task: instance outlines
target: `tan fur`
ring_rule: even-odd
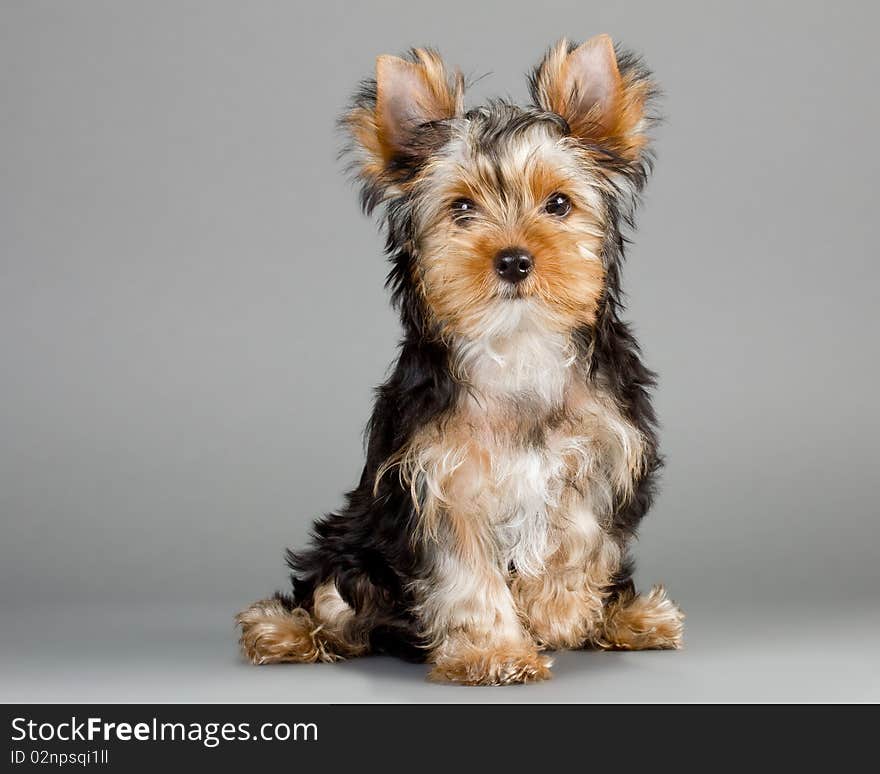
[[[521,653],[527,679],[535,679],[533,648],[580,647],[599,637],[607,592],[620,561],[620,547],[606,535],[613,495],[626,497],[642,465],[642,439],[601,390],[568,384],[559,396],[559,405],[533,403],[525,413],[513,412],[478,379],[470,396],[450,414],[424,429],[394,463],[402,480],[410,489],[420,517],[419,538],[434,561],[428,578],[414,586],[423,633],[433,648],[434,676],[464,682],[495,683],[520,673],[507,656]],[[534,433],[544,434],[536,446]]]
[[[623,77],[618,68],[611,38],[606,35],[599,35],[586,42],[569,54],[569,42],[563,39],[550,50],[538,70],[537,83],[539,102],[544,108],[565,117],[575,136],[587,141],[605,145],[624,158],[635,161],[649,140],[644,130],[645,107],[651,86],[648,82],[631,77]],[[590,90],[589,76],[595,77],[595,72],[589,73],[586,79],[579,70],[578,61],[589,49],[595,62],[594,69],[603,70],[607,79],[606,88],[601,95],[590,94],[590,99],[581,98]]]
[[[474,547],[490,539],[478,525],[489,527],[498,522],[498,510],[506,501],[511,485],[521,485],[522,465],[531,461],[550,477],[542,485],[543,506],[551,513],[555,532],[565,533],[569,524],[566,504],[586,497],[595,517],[603,522],[610,514],[613,494],[630,496],[633,478],[641,473],[643,462],[643,439],[605,393],[582,386],[567,385],[564,404],[559,406],[552,420],[535,417],[536,431],[545,431],[545,446],[534,450],[525,447],[522,434],[529,431],[513,405],[513,412],[506,411],[489,396],[469,397],[463,405],[421,431],[412,442],[381,469],[377,479],[396,469],[420,514],[420,525],[424,537],[436,539],[441,521],[451,526],[460,546],[473,556]]]
[[[551,136],[540,126],[507,148],[501,159],[503,198],[500,194],[495,162],[471,152],[463,139],[455,149],[432,161],[417,184],[431,190],[420,216],[419,273],[415,279],[444,337],[480,338],[491,325],[490,318],[506,290],[499,286],[492,259],[502,249],[519,245],[534,256],[535,270],[516,290],[517,298],[532,299],[542,308],[542,329],[563,332],[593,322],[604,285],[604,270],[601,259],[604,214],[598,190],[604,184],[599,177],[588,179],[572,163],[573,156],[591,164],[586,155],[571,145],[570,139]],[[448,207],[462,196],[474,200],[479,213],[466,228],[449,219]],[[543,209],[548,197],[559,190],[568,193],[575,206],[565,220],[552,219]]]
[[[463,112],[464,78],[459,71],[449,72],[437,53],[426,49],[414,49],[414,62],[391,56],[379,56],[376,63],[376,105],[371,109],[357,106],[342,119],[355,140],[359,158],[360,174],[364,177],[383,181],[390,186],[388,193],[398,192],[397,183],[388,167],[388,162],[403,150],[409,133],[420,123],[451,118]]]
[[[626,595],[608,606],[600,633],[594,644],[602,649],[617,650],[678,649],[682,644],[684,615],[675,603],[668,599],[662,586],[656,586],[646,595]]]
[[[240,646],[245,657],[254,664],[331,662],[365,653],[367,649],[365,631],[358,625],[353,612],[341,598],[332,581],[316,589],[312,614],[300,607],[288,612],[277,598],[258,601],[239,613],[235,620],[241,628]]]
[[[540,646],[552,649],[579,648],[598,635],[602,628],[604,605],[613,574],[618,569],[620,554],[618,547],[597,528],[593,532],[569,537],[566,543],[548,562],[544,573],[536,577],[518,576],[513,579],[511,587],[519,610],[533,636]]]
[[[551,678],[552,660],[541,654],[532,646],[519,646],[491,641],[478,644],[466,638],[451,644],[435,655],[434,665],[429,675],[429,679],[440,682],[449,682],[466,685],[503,685],[534,682]]]
[[[507,574],[500,567],[490,535],[470,536],[470,542],[462,544],[454,526],[446,520],[438,526],[439,532],[431,541],[432,568],[428,578],[414,585],[413,591],[419,601],[416,611],[422,626],[422,632],[431,649],[429,659],[434,665],[430,679],[472,684],[496,685],[536,680],[549,676],[549,663],[538,656],[536,645],[523,627],[507,582]],[[478,518],[469,521],[468,530],[485,530],[486,523]],[[466,512],[461,512],[462,521],[466,520]]]
[[[427,335],[448,347],[450,372],[463,386],[456,404],[428,422],[378,468],[374,493],[385,476],[396,475],[410,494],[418,518],[413,536],[428,564],[427,574],[410,583],[414,614],[427,646],[432,679],[475,685],[497,685],[548,678],[550,662],[538,649],[679,647],[682,615],[661,589],[609,599],[623,550],[612,524],[615,509],[628,501],[646,467],[646,440],[613,398],[615,392],[589,367],[592,353],[577,332],[595,323],[607,287],[605,244],[613,216],[607,201],[633,195],[637,185],[598,158],[597,144],[627,161],[637,161],[647,141],[645,106],[652,84],[619,70],[611,39],[601,35],[571,51],[563,40],[546,56],[535,79],[540,106],[567,119],[570,136],[556,117],[543,115],[500,136],[489,154],[477,122],[463,118],[463,80],[430,51],[415,49],[411,61],[385,55],[377,60],[375,105],[369,94],[345,117],[370,197],[406,197],[413,225],[401,246],[412,259],[408,269],[427,314]],[[257,603],[238,615],[243,651],[252,662],[329,661],[366,652],[370,627],[389,614],[380,593],[366,580],[345,586],[349,607],[331,580],[318,587],[307,609],[286,610],[277,599]],[[517,248],[531,256],[530,272],[515,285],[501,278],[493,265],[499,251]],[[440,125],[413,143],[413,131],[427,122]],[[393,161],[418,157],[409,177]],[[545,205],[559,193],[572,205],[563,210]]]
[[[309,663],[319,661],[336,661],[335,656],[320,636],[320,625],[314,621],[306,610],[299,608],[291,612],[286,611],[278,600],[266,599],[255,603],[236,616],[236,622],[242,629],[240,643],[243,654],[251,662],[258,665],[287,662]]]

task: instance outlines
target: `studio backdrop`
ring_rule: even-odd
[[[875,661],[880,553],[877,486],[878,178],[878,11],[869,3],[499,2],[50,2],[4,2],[0,11],[0,614],[0,693],[6,701],[309,701],[878,700],[880,687]],[[336,119],[379,55],[431,44],[469,79],[468,105],[495,95],[526,101],[526,74],[557,38],[582,40],[604,31],[644,56],[664,89],[655,172],[644,199],[624,272],[627,308],[648,365],[660,373],[656,399],[666,464],[659,497],[634,546],[640,585],[662,582],[688,615],[685,650],[669,654],[563,653],[551,682],[511,692],[451,691],[424,682],[425,668],[381,657],[332,666],[255,669],[239,660],[232,617],[242,606],[288,583],[281,550],[304,545],[313,518],[338,507],[361,472],[363,431],[376,386],[394,357],[400,329],[383,284],[388,267],[375,223],[363,217],[340,162]]]

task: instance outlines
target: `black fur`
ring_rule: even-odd
[[[281,597],[288,609],[298,604],[310,610],[312,593],[318,584],[333,578],[344,601],[372,621],[371,648],[421,660],[425,655],[412,612],[411,582],[426,575],[428,563],[420,543],[413,540],[417,520],[410,496],[394,474],[383,476],[374,494],[377,470],[393,454],[403,448],[416,431],[454,405],[462,387],[450,373],[448,349],[432,329],[423,302],[412,283],[412,202],[404,195],[385,202],[389,181],[411,179],[426,153],[417,152],[391,160],[383,178],[361,177],[361,203],[368,214],[385,200],[383,221],[387,234],[387,252],[392,264],[387,283],[404,330],[398,359],[390,378],[377,389],[374,409],[366,433],[366,461],[359,484],[348,494],[345,508],[316,522],[311,548],[298,552],[288,551],[287,559],[293,578],[294,597]],[[620,271],[626,246],[623,230],[632,225],[634,202],[621,193],[605,202],[613,217],[604,246],[607,285],[595,325],[577,332],[587,378],[600,380],[610,390],[625,413],[647,440],[647,466],[630,500],[616,504],[612,529],[622,542],[632,537],[652,502],[661,461],[657,448],[656,418],[648,396],[656,377],[642,362],[639,349],[628,325],[621,320]],[[478,143],[488,154],[499,140],[541,121],[553,123],[561,133],[569,131],[564,119],[535,107],[522,109],[501,101],[466,115],[480,127]],[[599,147],[596,153],[610,169],[628,179],[636,191],[643,186],[650,168],[650,156],[632,164]],[[424,151],[443,143],[447,130],[442,122],[422,127]],[[354,105],[371,109],[376,103],[376,83],[368,80],[355,96]],[[632,590],[632,562],[625,561],[616,579],[612,596]],[[644,70],[637,59],[624,52],[618,52],[620,71]]]

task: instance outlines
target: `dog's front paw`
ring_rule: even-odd
[[[551,678],[552,659],[533,650],[507,647],[489,648],[485,649],[475,647],[460,650],[438,657],[432,670],[429,675],[429,679],[439,682],[448,682],[466,685],[507,685],[540,681]]]

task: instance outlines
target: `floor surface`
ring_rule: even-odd
[[[100,606],[33,607],[5,613],[0,634],[0,698],[5,702],[181,702],[340,703],[377,702],[469,703],[474,702],[528,703],[565,702],[874,702],[880,700],[880,670],[877,665],[880,618],[878,609],[827,611],[821,616],[810,610],[786,612],[758,609],[689,609],[685,649],[678,652],[611,653],[571,652],[556,654],[554,679],[541,684],[503,688],[466,688],[431,684],[425,680],[426,668],[385,657],[370,657],[333,665],[286,665],[256,668],[243,663],[237,655],[231,610],[220,606],[182,607]]]

